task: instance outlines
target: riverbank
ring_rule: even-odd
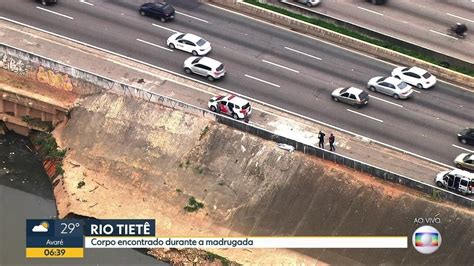
[[[84,259],[25,259],[26,240],[25,227],[26,219],[56,219],[57,211],[51,184],[43,169],[41,160],[32,150],[32,146],[29,139],[12,133],[5,135],[0,135],[0,211],[2,217],[0,221],[0,265],[47,265],[51,266],[76,265],[117,265],[121,264],[128,265],[168,265],[138,251],[130,249],[113,249],[87,250]]]

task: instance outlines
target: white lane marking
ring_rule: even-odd
[[[472,20],[459,16],[449,13],[445,13],[448,15],[456,18],[462,19],[468,21],[472,23],[474,23],[474,20]]]
[[[457,40],[460,40],[457,38],[444,33],[439,32],[434,30],[430,30],[430,32],[434,32],[433,33],[441,35],[447,37]]]
[[[56,12],[40,7],[37,6],[36,8],[50,13],[60,16],[73,20],[74,19],[73,17],[69,16]]]
[[[86,4],[92,6],[93,6],[95,5],[84,0],[80,0],[81,3]]]
[[[401,108],[403,108],[405,107],[399,104],[394,103],[384,99],[371,95],[370,94],[370,98],[372,98],[382,101],[386,103],[391,104],[395,106],[397,106]]]
[[[452,146],[457,148],[460,149],[461,149],[468,152],[473,153],[474,153],[474,151],[472,150],[470,150],[466,148],[453,144],[452,145]]]
[[[368,115],[357,112],[350,109],[346,109],[347,111],[357,114],[361,116],[366,117],[370,119],[372,119],[379,122],[383,123],[383,120],[379,119],[376,118]]]
[[[385,15],[383,14],[378,12],[365,8],[358,6],[358,8],[366,11],[371,12],[378,15],[383,16]]]
[[[292,71],[296,73],[300,73],[299,71],[291,68],[280,65],[266,60],[262,60],[262,62],[263,62],[279,67],[287,70]]]
[[[173,29],[162,26],[152,23],[153,26],[163,29],[170,31],[174,33],[176,33],[179,31],[173,30]]]
[[[217,89],[221,90],[227,93],[236,95],[245,98],[249,100],[288,114],[292,115],[305,120],[323,125],[348,134],[365,139],[369,141],[413,156],[450,169],[455,169],[455,167],[437,161],[421,155],[408,151],[386,143],[365,136],[324,122],[316,119],[311,118],[265,102],[242,94],[237,92],[220,87],[210,83],[206,82],[160,67],[113,51],[93,45],[65,36],[33,26],[15,20],[0,16],[0,19],[14,23],[67,40],[75,42],[79,44],[118,56],[128,60],[178,76],[184,79],[187,79]],[[252,19],[261,22],[261,21],[242,14],[209,4],[210,6]],[[187,84],[164,77],[166,79],[188,87],[195,88]],[[372,58],[376,61],[384,62],[380,59]],[[284,28],[268,23],[267,24],[284,29]],[[144,70],[135,68],[139,72]],[[342,47],[340,48],[349,51],[351,51]],[[55,60],[45,57],[53,61]],[[311,38],[317,40],[319,39],[313,38]],[[302,36],[306,35],[300,34]]]
[[[139,39],[135,39],[138,41],[152,46],[163,49],[164,50],[170,51],[173,52],[173,50],[166,47],[161,46],[147,41]]]
[[[413,91],[417,93],[422,93],[420,91],[413,89]]]
[[[294,52],[297,53],[313,58],[318,60],[322,60],[322,58],[317,57],[310,54],[305,53],[301,51],[287,47],[283,47],[286,49]]]
[[[199,18],[186,14],[181,12],[175,11],[176,13],[184,16],[189,17],[194,19],[205,23],[209,23],[209,21]]]
[[[337,48],[343,50],[350,52],[348,53],[356,54],[387,65],[391,65],[397,67],[398,65],[375,57],[375,56],[368,55],[353,49],[350,49],[323,39],[313,36],[301,33],[282,26],[278,25],[262,20],[243,14],[209,3],[205,3],[208,5],[220,10],[230,13],[235,14],[233,15],[244,17],[257,22],[260,23],[283,30],[292,34],[296,34],[301,36],[305,38],[311,39]],[[466,91],[471,92],[472,90],[466,88],[448,81],[439,79],[442,82]]]
[[[245,74],[246,77],[262,82],[268,84],[279,88],[281,86],[261,79]]]

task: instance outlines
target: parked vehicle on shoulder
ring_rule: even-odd
[[[55,4],[59,1],[57,0],[36,0],[37,3],[38,1],[41,5],[45,6]]]
[[[435,178],[435,182],[438,187],[442,187],[454,190],[460,192],[464,194],[474,194],[474,174],[463,170],[457,169],[449,170],[438,173]]]
[[[229,95],[225,96],[214,96],[209,100],[208,105],[209,109],[214,112],[218,112],[232,117],[235,119],[244,119],[250,116],[252,111],[250,104],[247,100],[241,98],[234,95]]]
[[[402,80],[411,85],[415,86],[419,89],[428,89],[434,86],[437,80],[436,77],[431,74],[427,71],[418,67],[397,67],[391,72],[392,76]]]
[[[464,129],[460,132],[457,135],[458,139],[461,143],[466,144],[474,145],[474,128],[467,128],[465,129]]]
[[[472,171],[474,171],[474,153],[461,153],[455,158],[454,163],[456,166],[457,167],[461,169],[466,169]]]
[[[316,6],[320,4],[321,0],[294,0],[297,2],[307,5],[309,7],[311,7]]]
[[[412,87],[403,81],[397,78],[393,77],[375,77],[370,79],[367,85],[368,89],[374,92],[379,92],[391,96],[396,99],[407,99],[412,95],[413,91]]]
[[[331,94],[332,99],[337,102],[341,102],[349,104],[358,107],[364,106],[364,105],[368,104],[369,99],[369,95],[366,91],[353,87],[345,87],[341,88],[338,88],[334,90]]]
[[[209,42],[202,38],[193,34],[187,33],[176,33],[168,38],[167,42],[167,46],[172,49],[177,49],[193,54],[194,56],[201,55],[205,55],[211,51],[211,46]]]
[[[216,60],[209,57],[204,57],[192,56],[184,61],[184,68],[185,72],[189,74],[194,73],[206,77],[210,81],[214,81],[215,79],[219,79],[223,77],[226,72],[223,64]]]
[[[148,2],[144,4],[142,4],[139,8],[139,14],[143,16],[146,16],[158,19],[162,22],[165,22],[171,20],[175,18],[175,9],[169,4],[165,2]]]

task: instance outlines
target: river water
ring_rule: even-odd
[[[25,231],[25,220],[29,218],[34,219],[55,219],[57,212],[51,185],[40,160],[31,150],[32,146],[28,139],[14,134],[10,133],[4,136],[0,135],[0,265],[109,265],[168,265],[133,249],[85,249],[85,259],[25,259],[25,252],[26,236]]]

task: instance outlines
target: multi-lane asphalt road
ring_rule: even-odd
[[[369,105],[361,110],[331,101],[330,92],[338,86],[353,86],[364,88],[371,76],[388,75],[395,66],[338,47],[319,40],[313,39],[208,5],[192,1],[169,1],[178,10],[175,22],[164,23],[140,16],[137,11],[138,6],[145,1],[94,0],[84,1],[61,1],[56,5],[44,8],[31,1],[4,0],[0,4],[0,16],[71,38],[143,61],[168,70],[184,74],[182,64],[189,54],[166,47],[166,39],[176,31],[194,33],[210,41],[212,45],[210,56],[225,63],[228,73],[225,78],[212,84],[234,91],[279,107],[374,139],[443,163],[450,164],[456,155],[467,150],[474,150],[473,146],[465,146],[457,142],[456,133],[466,126],[474,126],[474,93],[439,81],[435,87],[426,91],[417,91],[412,99],[398,101],[386,96],[372,93]],[[206,82],[204,78],[189,76]]]
[[[470,0],[445,0],[441,1],[427,0],[420,0],[416,1],[408,0],[390,0],[384,5],[374,5],[364,0],[346,1],[323,1],[316,7],[306,9],[359,25],[365,28],[371,29],[441,53],[472,63],[474,56],[474,40],[471,29],[474,29],[474,2]],[[460,39],[448,34],[447,29],[457,22],[464,23],[467,25],[469,33],[465,39]],[[294,5],[306,8],[304,5],[300,5],[289,0],[288,3]],[[274,2],[279,2],[276,0],[271,0]]]

